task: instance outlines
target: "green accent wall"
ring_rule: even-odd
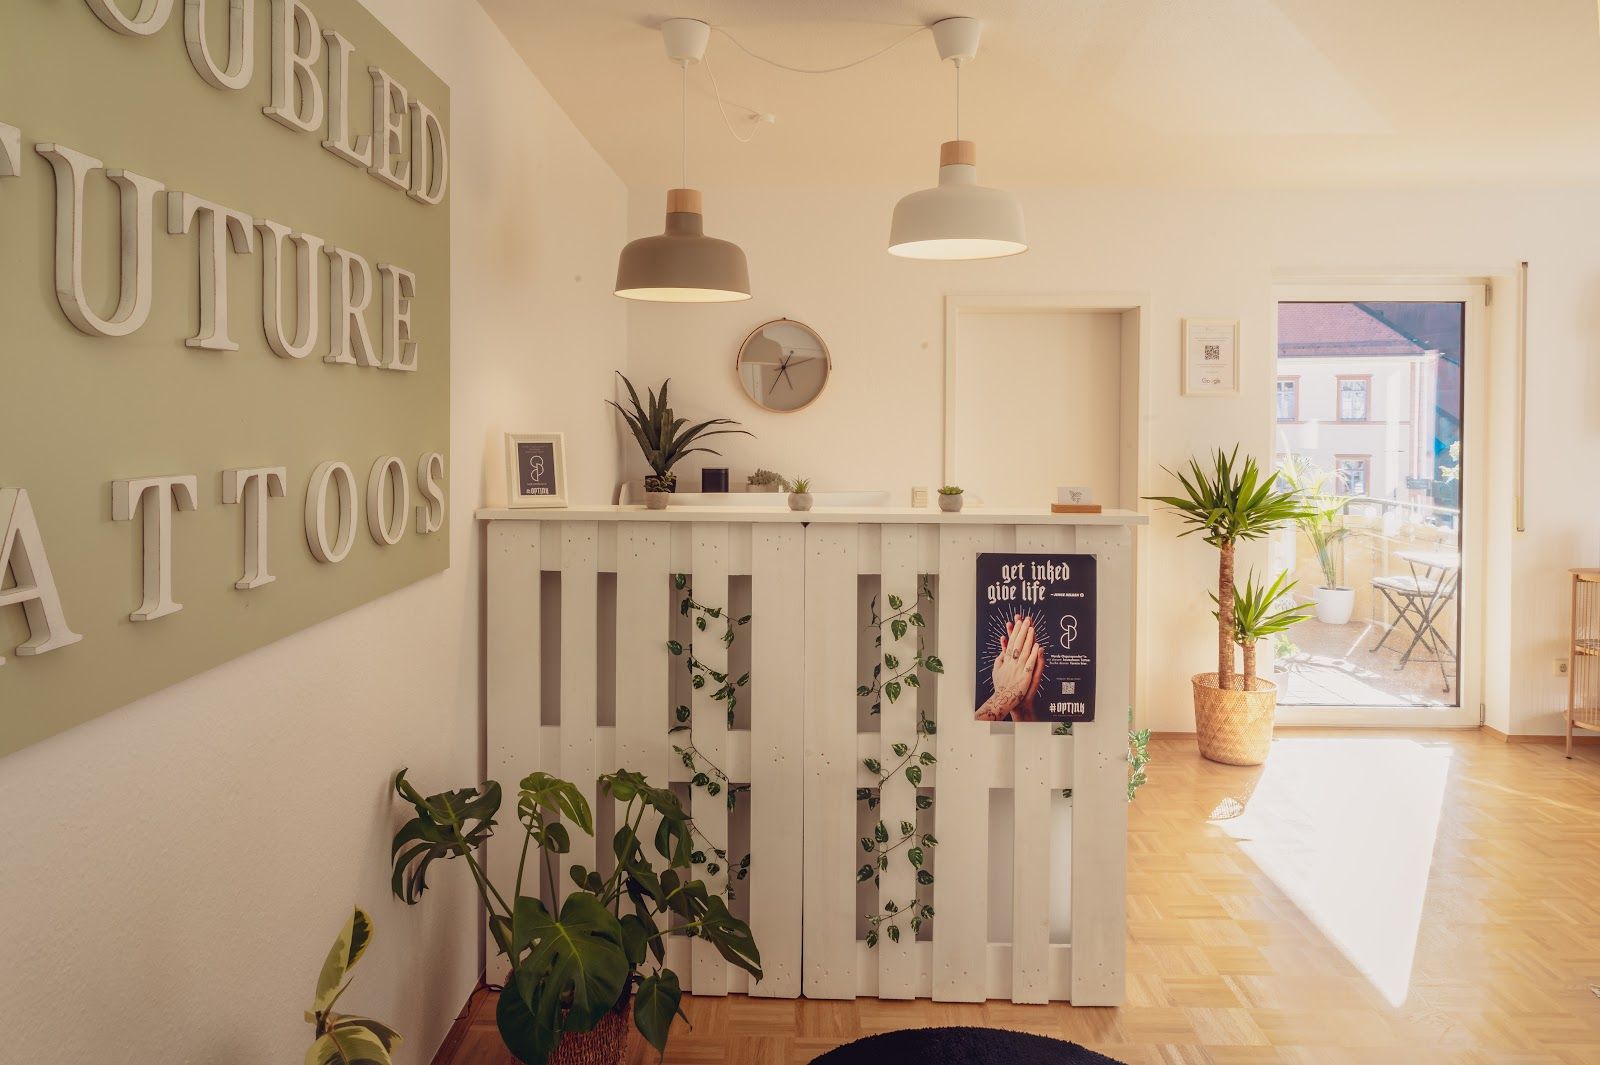
[[[182,0],[163,29],[149,37],[122,36],[102,24],[83,0],[28,0],[0,13],[0,121],[23,131],[22,176],[0,178],[0,486],[28,491],[76,644],[32,658],[13,654],[29,632],[20,606],[0,610],[0,756],[447,568],[449,525],[426,537],[416,532],[417,462],[425,451],[443,453],[449,478],[450,200],[425,206],[322,148],[325,132],[293,132],[261,113],[271,98],[271,2],[256,2],[253,80],[239,92],[215,89],[197,75],[185,50]],[[87,336],[66,320],[54,293],[55,179],[37,143],[58,143],[186,192],[352,250],[373,263],[375,291],[366,319],[375,347],[383,334],[375,264],[393,263],[417,274],[411,333],[420,345],[419,370],[413,373],[323,363],[329,338],[327,257],[318,264],[319,343],[303,361],[278,358],[268,348],[262,326],[262,253],[230,254],[228,294],[234,353],[193,350],[183,344],[199,329],[198,233],[167,235],[165,194],[156,199],[153,309],[145,326],[125,339]],[[199,509],[173,516],[173,594],[182,611],[148,623],[128,620],[142,600],[142,521],[113,522],[110,485],[116,479],[180,473],[197,475]],[[356,134],[372,130],[371,64],[383,68],[439,117],[449,140],[449,89],[355,0],[310,0],[322,29],[335,29],[353,43],[350,117]],[[355,547],[341,564],[318,564],[307,547],[303,523],[307,482],[318,463],[338,459],[350,465],[357,481]],[[244,568],[244,506],[222,504],[222,470],[284,465],[288,494],[268,501],[271,570],[277,582],[248,592],[233,588]],[[96,312],[108,316],[118,300],[118,199],[113,184],[98,172],[88,179],[84,280]],[[384,548],[369,535],[364,510],[366,479],[376,459],[398,455],[411,477],[412,503],[401,543]],[[209,31],[212,55],[225,63],[227,1],[212,0]],[[348,663],[353,683],[365,667],[359,655]],[[327,51],[315,67],[326,86]]]

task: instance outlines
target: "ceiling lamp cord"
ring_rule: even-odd
[[[681,80],[680,89],[680,188],[687,188],[687,79],[688,61],[680,61]]]
[[[955,73],[955,140],[961,140],[961,74],[962,64],[959,60],[954,63]]]
[[[721,26],[713,26],[713,30],[725,37],[737,47],[751,57],[776,68],[799,74],[816,75],[830,74],[846,70],[870,61],[890,51],[917,36],[931,29],[927,26],[922,26],[867,56],[837,66],[821,68],[806,68],[789,65],[754,52]]]

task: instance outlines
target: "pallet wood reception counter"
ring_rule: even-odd
[[[825,509],[580,507],[479,512],[486,525],[488,774],[508,788],[537,768],[592,788],[597,774],[622,766],[674,784],[704,835],[702,876],[751,922],[766,976],[754,985],[701,941],[669,940],[693,994],[908,998],[1119,1005],[1124,997],[1127,759],[1134,606],[1132,529],[1148,519],[1131,512],[1062,515],[1040,510]],[[979,632],[977,619],[995,614],[977,583],[980,555],[1088,555],[1071,563],[1093,583],[1060,633],[1038,633],[1068,661],[1090,661],[1093,721],[978,721],[973,711],[1000,634]],[[609,858],[615,811],[596,806],[601,868]],[[491,876],[516,868],[516,850],[490,843]],[[575,832],[570,862],[596,866],[596,844]]]

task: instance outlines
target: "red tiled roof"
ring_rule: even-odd
[[[1343,302],[1316,303],[1306,302],[1279,303],[1278,351],[1279,357],[1399,356],[1424,354],[1428,349],[1366,312],[1358,304]]]

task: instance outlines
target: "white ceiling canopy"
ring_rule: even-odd
[[[928,146],[951,138],[952,82],[927,33],[907,36],[949,14],[984,20],[982,53],[963,71],[964,135],[983,143],[985,181],[997,185],[1336,185],[1570,183],[1600,179],[1600,41],[1594,0],[964,0],[955,6],[910,0],[691,0],[664,9],[659,0],[481,0],[558,102],[630,187],[655,188],[677,183],[677,72],[660,61],[660,22],[675,15],[702,19],[716,26],[705,63],[691,72],[689,129],[693,184],[918,186],[926,181]],[[887,49],[869,61],[826,76],[796,73],[759,61],[743,49],[797,68],[837,67]],[[710,85],[713,74],[720,88],[737,141],[725,126]]]

